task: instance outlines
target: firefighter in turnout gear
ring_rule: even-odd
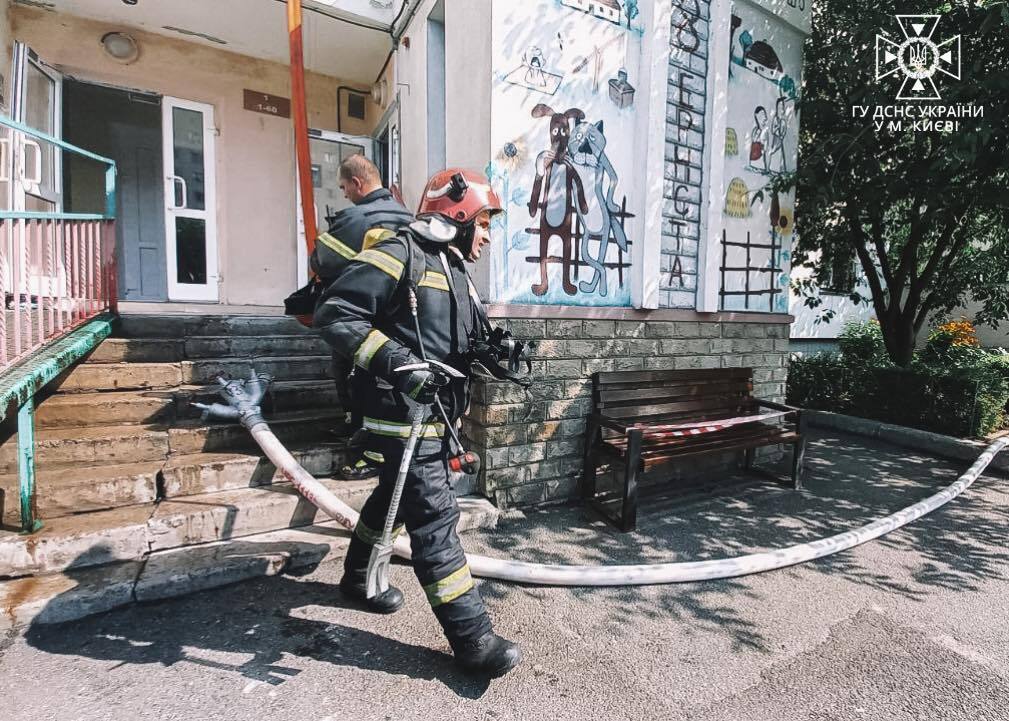
[[[403,594],[393,586],[368,600],[365,583],[371,549],[380,537],[410,429],[410,406],[404,395],[425,406],[439,399],[450,424],[456,424],[468,405],[471,347],[486,335],[486,314],[464,266],[477,260],[489,239],[490,218],[502,210],[499,198],[481,173],[448,169],[432,177],[425,190],[415,222],[394,236],[360,253],[321,298],[314,323],[334,349],[356,365],[355,392],[361,395],[365,427],[379,440],[385,459],[378,486],[364,505],[346,557],[341,590],[376,612],[391,613],[403,606]],[[432,414],[426,421],[408,473],[396,523],[399,532],[404,526],[411,539],[413,569],[454,651],[457,662],[466,669],[491,675],[503,674],[521,661],[518,646],[496,635],[470,571],[455,527],[461,514],[448,478],[448,459],[453,452],[443,417]],[[466,376],[449,380],[433,369],[396,373],[396,369],[421,362],[422,357],[445,363]],[[418,311],[416,324],[408,302],[411,287],[416,292]]]
[[[330,228],[317,238],[310,266],[327,289],[357,254],[388,237],[414,220],[412,214],[381,185],[381,178],[377,167],[361,154],[355,154],[344,160],[339,167],[340,186],[345,196],[353,205],[332,216]],[[353,435],[350,444],[354,448],[365,448],[361,456],[342,468],[340,474],[345,480],[356,480],[374,476],[382,462],[381,452],[373,447],[363,426],[361,408],[352,394],[350,375],[353,365],[334,352],[332,367],[338,396]]]

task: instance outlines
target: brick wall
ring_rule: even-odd
[[[597,371],[742,367],[754,368],[755,395],[770,400],[784,401],[789,327],[787,323],[579,320],[497,320],[497,324],[506,325],[516,337],[538,341],[533,353],[535,382],[528,391],[508,382],[476,381],[470,413],[464,420],[464,434],[485,462],[479,489],[499,506],[520,506],[577,497],[586,418],[591,408],[591,374]]]

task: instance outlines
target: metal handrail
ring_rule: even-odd
[[[33,146],[41,158],[40,142],[66,153],[97,161],[105,166],[105,213],[76,213],[0,210],[0,405],[0,418],[17,408],[18,469],[21,529],[28,534],[42,528],[35,514],[35,397],[44,386],[75,364],[109,335],[117,303],[115,245],[116,191],[116,162],[1,115],[0,128],[9,128],[11,137],[0,139],[0,171],[19,168],[21,173],[0,173],[12,189],[18,182],[26,191],[42,179],[24,177],[24,146]],[[11,330],[12,348],[8,348],[8,326]]]

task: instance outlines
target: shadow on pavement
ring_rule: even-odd
[[[805,488],[801,493],[775,483],[740,475],[690,487],[670,487],[660,496],[641,501],[637,531],[623,534],[579,506],[527,511],[524,519],[503,520],[494,532],[466,541],[467,552],[545,564],[646,564],[728,558],[813,541],[854,529],[919,502],[955,481],[969,464],[958,465],[868,439],[836,433],[812,433],[808,450]],[[922,599],[935,587],[961,592],[977,590],[984,581],[999,578],[1009,560],[1006,541],[1009,524],[1009,506],[975,491],[993,479],[983,476],[972,489],[937,511],[873,542],[891,549],[916,552],[921,566],[910,583],[877,571],[854,553],[844,552],[807,564],[803,567],[896,594],[912,601]],[[606,623],[615,633],[642,618],[683,622],[731,635],[734,647],[769,651],[765,640],[728,599],[735,594],[746,594],[758,604],[761,600],[752,582],[740,578],[660,587],[573,588],[568,591],[585,602],[603,601],[616,610]],[[505,604],[513,593],[541,593],[501,583],[484,583],[482,593]]]
[[[953,482],[966,468],[863,438],[818,434],[811,438],[806,488],[801,492],[750,477],[716,478],[710,487],[672,491],[642,505],[637,532],[622,534],[576,506],[528,511],[522,519],[505,519],[494,532],[468,534],[463,540],[468,552],[546,564],[637,564],[718,559],[793,545],[845,532],[916,503]],[[439,682],[462,698],[481,698],[488,682],[467,677],[453,666],[450,655],[346,625],[299,617],[296,610],[309,606],[350,609],[334,585],[277,576],[164,602],[137,606],[59,626],[32,625],[25,636],[33,647],[56,654],[80,655],[124,664],[169,666],[184,661],[274,685],[300,672],[284,663],[292,657]],[[1009,560],[1006,539],[1009,522],[1009,494],[983,476],[977,487],[990,486],[984,494],[973,489],[930,515],[874,542],[894,551],[913,552],[917,572],[901,581],[878,571],[865,554],[841,553],[802,567],[919,602],[935,587],[968,593],[1001,574]],[[601,624],[584,631],[592,634],[632,635],[636,620],[656,619],[728,636],[735,650],[772,651],[755,620],[736,601],[742,593],[753,605],[777,600],[750,579],[731,579],[660,587],[543,589],[493,582],[481,583],[481,592],[503,615],[517,594],[532,594],[548,606],[567,595],[585,605],[606,609]],[[803,583],[796,570],[785,569],[786,578]],[[249,543],[248,553],[262,553],[261,544]]]
[[[438,681],[462,698],[479,699],[490,685],[486,680],[467,676],[456,668],[451,655],[347,625],[300,617],[294,611],[307,606],[360,611],[359,604],[344,599],[336,586],[281,575],[170,600],[139,604],[64,624],[32,624],[24,635],[29,646],[53,654],[81,656],[126,665],[151,665],[167,668],[184,661],[218,672],[238,674],[249,680],[278,686],[302,671],[284,663],[293,657],[416,679]],[[266,544],[248,543],[235,554],[270,552]],[[72,578],[91,569],[67,570],[66,575]],[[49,603],[60,603],[59,596]]]

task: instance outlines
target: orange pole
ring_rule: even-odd
[[[318,230],[316,224],[308,130],[302,26],[302,0],[287,0],[287,10],[290,47],[290,60],[292,104],[292,111],[302,210],[309,258],[314,250]]]

